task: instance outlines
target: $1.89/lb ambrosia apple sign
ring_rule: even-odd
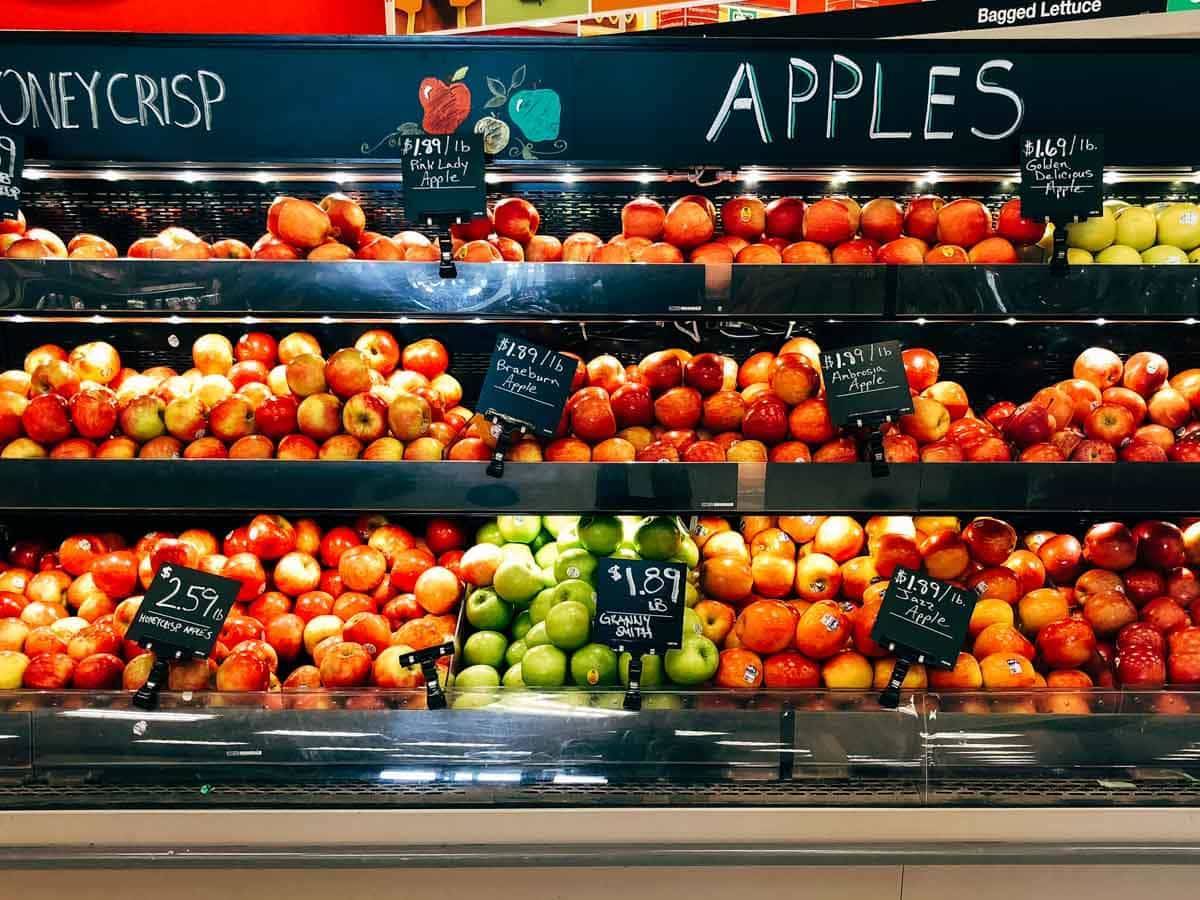
[[[887,415],[911,412],[913,409],[899,341],[885,341],[822,352],[821,361],[831,418],[837,426],[866,421]]]

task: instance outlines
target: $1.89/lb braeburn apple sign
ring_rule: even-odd
[[[619,650],[663,651],[682,647],[686,567],[676,563],[610,558],[602,562],[600,568],[605,574],[597,580],[597,611],[593,640]]]
[[[549,438],[556,433],[577,367],[577,362],[574,358],[501,332],[497,339],[480,393],[476,409],[489,419],[497,417],[524,425],[535,433]]]
[[[189,654],[202,659],[211,653],[226,617],[236,598],[241,586],[240,582],[183,566],[170,564],[160,568],[145,595],[136,616],[125,637],[148,649],[156,649],[161,659],[169,649],[177,655]]]

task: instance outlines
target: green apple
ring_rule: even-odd
[[[635,540],[636,548],[643,559],[652,560],[668,560],[675,556],[680,550],[682,533],[675,517],[658,516],[648,519],[638,529]]]
[[[553,589],[554,605],[568,600],[580,602],[587,607],[591,616],[596,616],[596,592],[590,583],[579,579],[568,579],[561,582]]]
[[[573,531],[561,533],[556,540],[556,545],[558,549],[559,555],[568,550],[575,549],[581,549],[583,545],[577,534]]]
[[[555,543],[551,542],[543,545],[535,552],[534,557],[536,565],[543,569],[548,568],[552,568],[559,554],[559,546]]]
[[[503,545],[505,541],[501,534],[495,520],[487,522],[478,529],[476,533],[475,540],[476,544],[486,543],[498,545]]]
[[[1141,253],[1132,247],[1121,244],[1113,244],[1096,255],[1095,262],[1104,265],[1140,265],[1142,261]]]
[[[640,560],[641,556],[634,547],[627,545],[621,545],[612,553],[608,555],[613,558],[636,560]]]
[[[691,608],[695,606],[699,601],[701,596],[698,587],[689,580],[685,584],[685,603],[686,607]]]
[[[1177,247],[1185,251],[1190,251],[1200,246],[1200,206],[1193,203],[1171,203],[1157,215],[1158,239],[1160,244]]]
[[[536,646],[545,645],[551,643],[550,639],[547,633],[545,622],[538,622],[530,628],[523,639],[526,645],[527,649]]]
[[[504,662],[510,666],[516,665],[520,662],[528,648],[528,646],[524,640],[518,639],[509,644],[504,655]]]
[[[480,709],[489,707],[496,703],[498,698],[493,692],[481,692],[479,693],[470,693],[455,697],[452,703],[450,704],[452,709]]]
[[[521,640],[533,625],[530,610],[522,610],[513,620],[510,630],[513,638],[517,640]]]
[[[548,587],[540,591],[530,605],[529,610],[531,625],[543,622],[550,609],[559,599],[555,588]]]
[[[565,653],[557,647],[550,645],[539,645],[529,647],[521,662],[522,674],[526,685],[535,688],[547,688],[560,687],[565,683],[567,671],[567,658]]]
[[[557,582],[561,582],[570,579],[581,579],[589,582],[593,581],[593,574],[598,564],[597,558],[581,547],[560,552],[554,566],[554,574]]]
[[[508,641],[504,634],[491,630],[481,630],[470,635],[463,644],[462,652],[464,660],[468,666],[485,665],[498,669],[505,660],[505,653],[508,647]]]
[[[525,563],[531,566],[535,565],[535,561],[533,553],[528,544],[514,542],[510,542],[501,545],[502,560]]]
[[[1116,243],[1130,247],[1140,252],[1154,245],[1157,234],[1157,220],[1154,213],[1143,207],[1127,206],[1117,213]]]
[[[523,677],[522,663],[518,661],[507,669],[504,674],[502,680],[502,685],[506,688],[522,688],[526,687]]]
[[[531,549],[536,554],[538,550],[550,543],[554,543],[554,538],[546,530],[542,529],[530,544]]]
[[[1153,265],[1185,265],[1189,263],[1188,255],[1184,250],[1176,246],[1160,244],[1150,248],[1141,254],[1142,263]]]
[[[553,566],[544,567],[539,570],[544,588],[552,588],[556,585],[558,580]]]
[[[660,687],[663,683],[662,655],[643,655],[642,660],[643,666],[640,684],[644,688]],[[631,654],[627,652],[621,654],[619,660],[619,674],[622,685],[629,686],[628,670]]]
[[[466,615],[470,624],[478,630],[498,630],[507,627],[511,620],[513,612],[511,606],[498,596],[497,591],[489,588],[478,588],[467,597]]]
[[[535,515],[499,515],[496,521],[500,532],[506,541],[530,544],[537,536],[542,529],[542,517]]]
[[[594,687],[616,684],[618,680],[617,665],[617,654],[610,648],[602,644],[590,643],[575,651],[570,660],[570,670],[573,681],[578,685]]]
[[[580,516],[559,515],[543,516],[543,526],[553,537],[558,538],[563,531],[567,531],[575,529],[580,519]]]
[[[1115,239],[1117,226],[1116,218],[1111,211],[1106,209],[1101,216],[1091,217],[1082,222],[1071,223],[1067,227],[1067,240],[1069,246],[1086,250],[1095,253],[1111,245]]]
[[[682,534],[680,537],[680,549],[669,561],[681,563],[690,569],[697,567],[699,563],[699,549],[690,535]]]
[[[1092,254],[1086,250],[1075,248],[1069,248],[1067,251],[1067,262],[1071,265],[1089,265],[1094,263],[1094,258]]]
[[[719,663],[719,650],[711,640],[701,635],[685,635],[682,648],[666,651],[664,664],[667,675],[673,682],[686,686],[698,685],[712,678],[716,673]]]
[[[566,600],[554,605],[548,613],[544,623],[548,637],[555,646],[565,650],[573,650],[586,644],[589,636],[591,615],[589,609],[585,604],[572,600]]]
[[[702,634],[702,621],[699,615],[691,608],[685,608],[684,612],[683,627],[683,635],[696,634]]]
[[[500,683],[500,675],[496,669],[488,665],[471,665],[458,674],[455,681],[455,688],[465,690],[498,687]]]
[[[493,588],[500,597],[509,603],[525,606],[544,586],[541,571],[531,563],[506,560],[497,567],[493,577]]]
[[[616,549],[623,536],[623,526],[616,516],[591,516],[583,518],[580,522],[578,528],[578,534],[584,548],[595,555],[606,556]]]

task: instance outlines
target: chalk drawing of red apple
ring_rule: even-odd
[[[462,80],[467,72],[467,67],[457,70],[449,84],[437,78],[429,77],[422,80],[419,87],[419,101],[424,113],[422,124],[424,131],[429,134],[452,134],[467,119],[471,108],[471,92]]]
[[[561,112],[561,101],[557,93],[549,88],[517,91],[509,98],[508,111],[512,120],[530,140],[535,142],[553,140],[559,136]]]

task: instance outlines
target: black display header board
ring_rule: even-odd
[[[573,358],[502,332],[497,338],[476,406],[477,411],[487,416],[497,416],[530,426],[535,433],[549,438],[556,433],[577,367],[577,361]]]
[[[1103,214],[1103,193],[1104,139],[1102,134],[1057,133],[1053,134],[1022,135],[1021,140],[1019,195],[1022,215],[1029,218],[1048,218],[1057,221]]]
[[[178,651],[205,658],[211,653],[226,617],[241,587],[240,582],[179,565],[162,565],[146,593],[135,618],[126,634],[126,639],[148,648]]]
[[[0,218],[15,218],[20,206],[21,185],[24,151],[24,140],[22,136],[0,130]]]
[[[924,657],[927,663],[944,668],[953,668],[967,633],[968,624],[977,599],[975,592],[899,567],[892,575],[871,635],[872,639],[884,646],[895,644],[899,650],[911,651]]]
[[[1104,130],[1107,164],[1115,166],[1180,166],[1200,163],[1200,145],[1180,129],[1179,87],[1196,65],[1194,41],[1106,41],[1101,54],[1094,43],[1037,40],[969,42],[667,38],[521,39],[486,38],[334,39],[0,32],[0,125],[25,133],[29,157],[67,161],[271,163],[295,161],[394,162],[401,139],[415,135],[481,134],[492,165],[537,162],[588,165],[847,167],[1013,167],[1020,133]]]
[[[402,161],[405,214],[411,221],[420,221],[436,217],[459,216],[466,218],[487,213],[482,136],[471,134],[433,136],[403,136],[397,148]]]
[[[597,596],[597,612],[591,639],[620,651],[663,651],[681,646],[685,605],[686,566],[677,563],[611,558],[600,560],[596,576]]]
[[[890,414],[911,412],[913,407],[903,364],[901,346],[898,341],[884,341],[821,352],[822,373],[831,417],[836,425],[854,424],[859,421],[868,424]]]

